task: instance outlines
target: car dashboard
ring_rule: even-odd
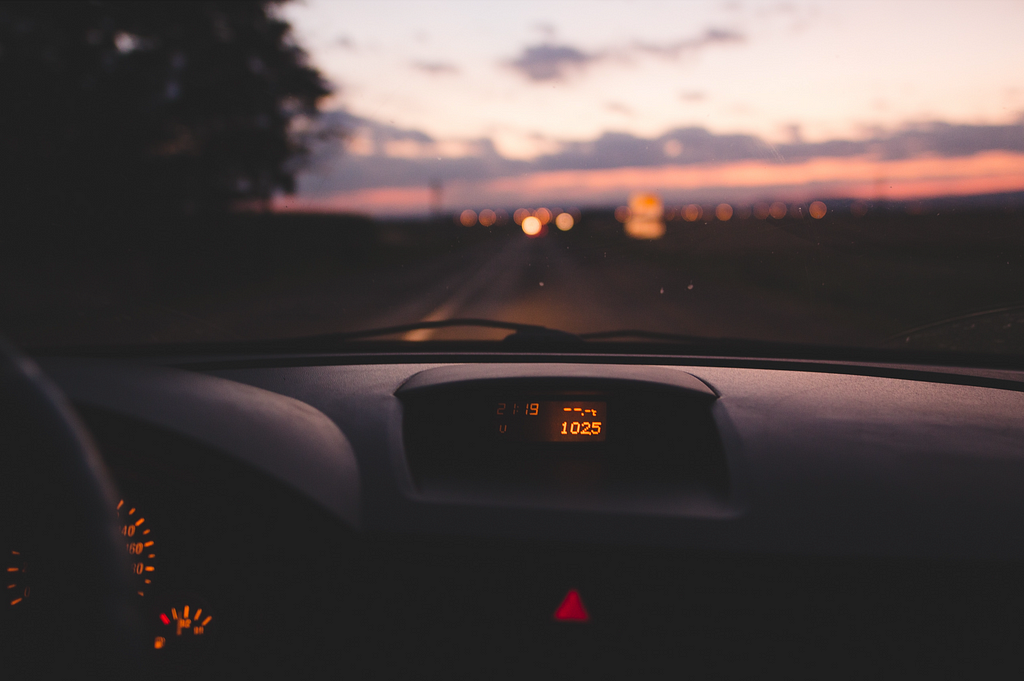
[[[331,356],[107,358],[41,357],[38,363],[74,404],[117,483],[122,533],[134,568],[152,673],[156,678],[254,676],[592,678],[695,675],[734,678],[775,673],[837,677],[1020,673],[1024,660],[1024,372],[895,365],[628,356],[351,357]]]

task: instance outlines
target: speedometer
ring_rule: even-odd
[[[132,570],[136,580],[137,595],[144,596],[150,590],[156,569],[155,561],[156,557],[155,540],[147,523],[145,515],[140,512],[138,508],[121,499],[118,504],[117,509],[119,523],[122,536],[126,543],[126,548],[132,561]]]
[[[27,574],[29,569],[29,561],[23,551],[11,550],[8,555],[5,574],[7,579],[6,591],[9,604],[13,607],[25,602],[29,598],[31,591]]]

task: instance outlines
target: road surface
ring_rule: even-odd
[[[186,289],[165,281],[160,295],[117,296],[93,292],[86,286],[53,292],[27,282],[4,310],[7,333],[22,345],[86,344],[225,341],[297,337],[460,318],[480,318],[538,325],[578,333],[631,329],[714,338],[732,338],[847,346],[876,345],[901,330],[976,310],[1019,303],[1019,279],[1024,247],[1019,231],[995,230],[989,239],[999,247],[981,241],[977,228],[937,253],[907,251],[898,241],[864,245],[866,233],[820,223],[798,224],[752,221],[677,226],[659,243],[629,242],[612,231],[602,235],[582,229],[531,239],[518,232],[447,246],[437,240],[399,256],[383,247],[360,262],[344,259],[254,279]],[[402,336],[405,340],[501,339],[508,331],[460,327],[411,331]]]

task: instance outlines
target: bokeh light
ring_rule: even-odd
[[[465,209],[461,214],[459,220],[462,225],[468,227],[474,226],[477,221],[477,216],[476,212],[470,209]]]
[[[485,209],[479,213],[479,221],[482,226],[489,227],[493,225],[497,220],[497,215],[492,209]]]
[[[522,225],[524,219],[531,215],[530,211],[524,208],[520,208],[515,211],[513,215],[514,222],[518,225]]]
[[[824,217],[827,211],[827,208],[825,203],[821,201],[813,201],[808,208],[808,212],[811,217],[815,219],[820,219]]]
[[[777,201],[771,204],[768,210],[770,216],[778,220],[780,220],[786,216],[787,212],[787,207],[785,203]]]
[[[683,217],[686,221],[693,222],[699,220],[703,214],[703,210],[701,206],[696,204],[688,204],[682,211]]]
[[[620,206],[615,209],[615,219],[620,222],[624,223],[628,221],[631,215],[631,209],[627,206]]]
[[[715,210],[715,216],[722,221],[727,221],[732,218],[734,212],[732,206],[726,203],[722,203],[717,206]]]
[[[759,202],[753,206],[753,214],[757,219],[762,220],[766,219],[769,215],[769,205],[763,202]]]
[[[868,206],[864,203],[860,201],[856,201],[850,205],[850,212],[856,217],[862,217],[867,214],[868,210]]]
[[[541,225],[546,225],[551,221],[552,217],[552,212],[546,208],[542,207],[533,212],[533,216],[537,218],[540,221]]]
[[[659,239],[665,234],[664,211],[664,205],[659,195],[652,192],[635,192],[629,196],[629,207],[630,215],[625,224],[625,234],[634,239],[650,240]]]
[[[521,227],[524,233],[528,236],[537,236],[541,231],[543,226],[540,220],[534,216],[527,216],[522,221]]]
[[[562,212],[557,215],[555,219],[555,226],[562,232],[571,230],[574,225],[574,221],[573,216],[566,212]]]

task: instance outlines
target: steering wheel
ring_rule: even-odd
[[[7,568],[0,619],[0,662],[7,678],[100,675],[104,678],[125,678],[139,671],[142,647],[141,627],[134,607],[128,558],[116,524],[114,487],[89,436],[61,392],[45,378],[38,367],[0,340],[0,548],[9,567],[13,562],[24,574]]]

